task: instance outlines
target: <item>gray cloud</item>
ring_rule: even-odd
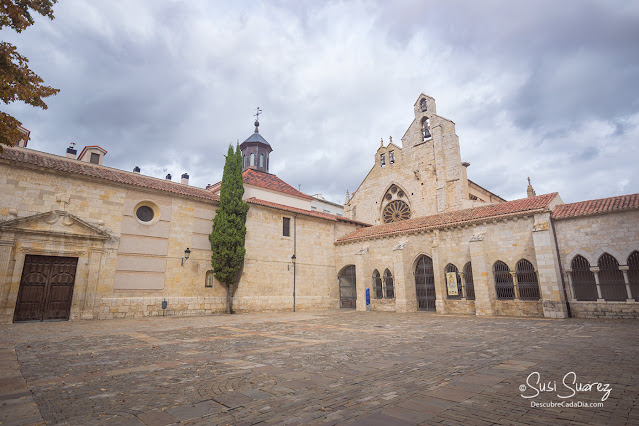
[[[251,135],[254,107],[263,108],[261,132],[273,147],[271,169],[284,180],[308,193],[322,192],[329,199],[342,202],[346,189],[355,190],[370,168],[380,139],[399,141],[412,119],[412,105],[421,91],[436,97],[440,115],[455,120],[464,160],[472,162],[468,177],[506,198],[525,197],[526,177],[531,176],[537,193],[559,191],[566,202],[638,191],[639,82],[639,6],[630,2],[579,1],[553,2],[425,2],[421,1],[240,3],[236,2],[125,1],[93,2],[79,0],[60,2],[55,8],[55,21],[40,19],[22,35],[3,30],[1,39],[13,42],[30,59],[31,68],[62,93],[50,99],[47,112],[12,103],[7,109],[32,131],[31,148],[62,154],[68,143],[100,145],[109,151],[105,163],[128,171],[138,164],[144,173],[163,178],[165,169],[176,177],[188,171],[193,184],[200,186],[220,180],[226,146]]]

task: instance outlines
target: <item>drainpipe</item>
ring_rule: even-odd
[[[552,211],[550,217],[550,222],[553,235],[555,242],[558,263],[560,271],[560,275],[562,286],[563,291],[566,303],[567,311],[568,318],[571,318],[571,311],[564,278],[564,273],[562,265],[558,242],[557,236],[554,223],[554,220],[552,216]]]
[[[293,284],[293,300],[294,298],[293,310],[295,313],[296,309],[296,234],[297,236],[296,227],[296,215],[294,215],[294,251],[293,258],[294,274],[293,279],[294,277]]]

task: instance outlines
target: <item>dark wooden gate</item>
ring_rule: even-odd
[[[340,301],[340,308],[356,308],[356,269],[354,265],[351,265],[344,268],[338,277],[339,281]]]
[[[422,256],[418,262],[415,271],[415,277],[416,293],[418,305],[418,310],[435,310],[435,303],[436,297],[435,290],[433,264],[431,258],[427,256]]]
[[[69,320],[77,263],[78,258],[47,256],[26,255],[13,322],[28,321],[59,320]]]

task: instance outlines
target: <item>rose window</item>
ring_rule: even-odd
[[[409,219],[411,214],[408,204],[403,201],[399,200],[395,200],[386,205],[383,212],[383,219],[384,223],[398,222],[404,220]]]

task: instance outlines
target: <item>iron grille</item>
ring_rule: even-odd
[[[436,297],[435,292],[434,275],[432,259],[427,256],[422,256],[418,261],[415,272],[415,280],[417,301],[419,310],[435,310],[435,301]]]
[[[495,286],[496,290],[497,298],[501,300],[509,300],[514,299],[515,295],[514,288],[513,279],[508,267],[505,263],[501,261],[497,261],[493,267],[493,271],[495,279]]]
[[[572,271],[571,276],[575,299],[579,301],[596,301],[598,297],[594,273],[590,271],[590,264],[585,258],[580,255],[576,255],[571,262],[571,269]]]
[[[625,301],[627,298],[627,294],[623,272],[619,268],[618,262],[614,257],[607,253],[605,253],[598,259],[598,265],[600,269],[598,274],[602,297],[607,301]]]
[[[635,251],[628,257],[627,264],[629,266],[628,275],[629,281],[633,298],[637,301],[639,301],[639,251]]]
[[[373,275],[373,287],[375,291],[375,298],[378,299],[384,298],[383,297],[382,280],[378,271],[379,270],[374,270]]]
[[[341,308],[356,308],[356,270],[354,265],[349,266],[345,267],[339,277],[340,303]]]
[[[391,273],[387,268],[384,273],[385,293],[385,297],[388,299],[392,299],[395,297],[394,292],[394,285],[393,278]]]
[[[539,300],[540,296],[538,281],[538,278],[533,266],[527,259],[521,259],[516,266],[517,282],[519,293],[519,298],[522,300]]]
[[[447,290],[447,298],[450,299],[461,299],[463,295],[462,285],[460,276],[458,270],[456,266],[452,264],[448,264],[445,269],[445,273],[454,273],[456,274],[456,278],[458,294],[456,295],[449,295]],[[445,275],[446,282],[447,284],[447,278]]]
[[[463,271],[464,271],[465,280],[466,294],[466,298],[469,300],[475,300],[474,283],[473,278],[472,267],[471,262],[467,262],[464,267]]]

